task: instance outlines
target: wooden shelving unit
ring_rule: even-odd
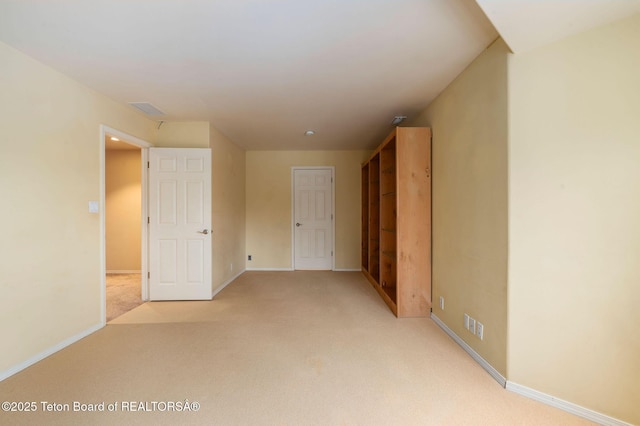
[[[362,168],[361,182],[362,186],[362,216],[361,220],[362,228],[361,226],[362,244],[361,251],[362,261],[362,267],[368,270],[369,266],[368,242],[369,240],[369,218],[368,214],[369,196],[369,167],[368,164]]]
[[[429,315],[431,304],[431,162],[430,154],[431,136],[429,128],[407,128],[397,127],[362,166],[362,271],[397,317],[423,317]]]
[[[368,237],[368,243],[369,271],[374,280],[379,280],[380,264],[380,201],[379,193],[380,191],[380,157],[379,154],[372,157],[369,161],[368,172],[369,170],[369,203],[368,222],[369,226]]]

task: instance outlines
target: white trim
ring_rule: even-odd
[[[291,270],[295,270],[295,188],[295,181],[294,174],[295,170],[331,170],[331,213],[332,217],[331,226],[332,244],[331,251],[332,249],[331,270],[335,271],[335,260],[336,256],[335,243],[335,224],[336,220],[335,207],[335,166],[292,166],[291,169]]]
[[[30,358],[4,371],[0,372],[0,382],[11,376],[40,361],[87,336],[104,327],[104,324],[100,323],[93,326],[77,334],[66,339]]]
[[[245,271],[285,271],[290,272],[295,270],[291,268],[290,268],[246,268]]]
[[[149,234],[148,229],[149,225],[147,219],[149,215],[148,208],[148,174],[149,170],[147,166],[149,159],[149,147],[141,148],[141,229],[142,233],[141,240],[141,297],[142,301],[149,301],[149,284],[148,280],[149,264],[149,255],[148,238]]]
[[[631,424],[625,422],[581,406],[552,396],[525,386],[507,380],[506,389],[510,391],[526,397],[560,409],[569,413],[579,416],[603,426],[631,426]]]
[[[567,412],[584,418],[604,426],[633,426],[625,422],[578,405],[552,396],[516,383],[509,381],[503,376],[458,336],[432,312],[431,319],[447,333],[452,338],[497,381],[507,390],[560,409]]]
[[[106,273],[109,274],[140,274],[141,272],[141,270],[107,270]]]
[[[105,210],[106,202],[106,152],[105,141],[107,130],[105,125],[99,125],[99,135],[100,139],[99,144],[99,199],[99,204],[100,208],[99,213],[99,253],[100,275],[99,279],[100,285],[100,318],[101,326],[106,326],[106,214]]]
[[[336,194],[335,185],[335,167],[331,165],[332,192],[331,196],[332,198],[332,219],[331,223],[332,227],[332,270],[335,270],[336,248],[336,243],[335,224],[336,220],[335,199],[335,192]]]
[[[499,383],[502,387],[506,387],[506,378],[501,374],[465,342],[432,312],[431,315],[431,319],[451,337],[455,341]]]
[[[103,124],[102,123],[99,127],[100,141],[99,140],[100,151],[100,238],[100,275],[101,297],[101,319],[103,327],[106,323],[106,218],[105,214],[106,198],[106,166],[105,139],[107,134],[117,137],[127,144],[138,146],[141,150],[141,270],[141,294],[143,302],[148,300],[148,231],[146,220],[148,213],[148,204],[147,200],[148,184],[148,175],[146,166],[148,159],[148,148],[154,145],[146,141]]]
[[[361,268],[355,269],[346,268],[348,269],[342,269],[334,268],[333,271],[336,272],[361,272],[362,270]]]
[[[212,292],[212,299],[219,293],[228,285],[236,279],[242,274],[246,271],[243,269],[234,276],[224,282]]]
[[[121,139],[121,141],[130,145],[134,145],[141,148],[148,148],[153,146],[153,144],[129,134],[110,127],[105,125],[100,125],[101,131],[105,134],[107,133]],[[104,143],[104,138],[102,138],[102,142]]]

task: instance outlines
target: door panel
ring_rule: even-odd
[[[151,300],[202,300],[211,299],[211,212],[211,153],[209,149],[150,148],[149,153],[149,287]]]
[[[331,270],[333,263],[332,249],[333,245],[332,192],[332,169],[295,169],[293,173],[294,189],[294,269],[305,270]]]
[[[177,182],[173,181],[160,181],[158,184],[158,223],[165,225],[177,225],[177,185],[176,187]]]

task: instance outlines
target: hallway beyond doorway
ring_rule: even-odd
[[[108,273],[106,276],[106,286],[107,310],[106,321],[108,322],[142,304],[141,293],[141,273],[130,273],[122,274]]]

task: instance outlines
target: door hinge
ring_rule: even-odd
[[[333,251],[331,251],[331,256],[333,256]]]
[[[331,220],[333,220],[333,214],[331,214]]]
[[[148,277],[150,280],[150,272],[148,272]]]
[[[147,165],[148,170],[150,167],[150,163],[148,160]]]
[[[150,217],[148,217],[148,222],[146,223],[150,224]]]

